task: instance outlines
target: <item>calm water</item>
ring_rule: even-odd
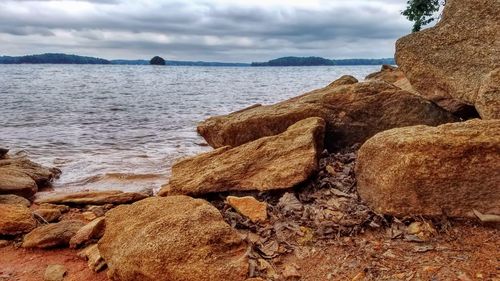
[[[344,74],[350,74],[360,79],[380,68],[379,66],[257,68],[243,67],[171,67],[125,66],[29,65],[0,65],[0,147],[6,147],[15,152],[25,153],[38,162],[59,167],[64,172],[55,185],[55,189],[70,190],[117,188],[125,190],[140,190],[144,188],[157,188],[167,180],[172,162],[177,158],[195,154],[209,149],[195,131],[196,123],[210,116],[224,114],[258,103],[269,104],[324,86]]]

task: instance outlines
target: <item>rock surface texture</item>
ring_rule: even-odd
[[[246,256],[247,247],[238,233],[225,222],[217,209],[204,200],[191,198],[186,196],[171,196],[166,198],[154,197],[140,201],[128,206],[119,206],[106,214],[106,232],[98,244],[99,251],[107,263],[109,269],[108,274],[113,280],[130,281],[170,281],[245,280],[248,272],[248,260]]]
[[[269,190],[290,188],[306,180],[318,169],[318,157],[323,148],[325,122],[319,118],[308,118],[293,125],[281,134],[260,139],[235,148],[225,147],[177,162],[172,166],[172,174],[167,191],[163,190],[160,194],[180,194],[199,195],[212,192],[256,190]]]
[[[29,232],[36,227],[36,222],[30,210],[26,206],[18,204],[0,204],[0,235],[15,235]]]
[[[61,247],[68,246],[70,240],[77,232],[81,228],[85,225],[83,222],[76,220],[69,220],[56,223],[48,224],[37,228],[32,231],[24,236],[22,247],[25,248],[44,248]]]
[[[98,239],[102,237],[105,229],[105,222],[104,217],[100,217],[95,219],[81,228],[70,240],[70,248],[76,248],[89,242],[94,239]]]
[[[226,199],[229,205],[234,208],[237,212],[246,217],[250,219],[253,223],[259,222],[263,222],[267,220],[267,203],[258,201],[258,200],[251,196],[239,197],[232,196],[228,196]]]
[[[479,90],[478,96],[474,105],[481,114],[484,119],[500,119],[500,68],[497,69],[489,73],[484,80]]]
[[[399,68],[389,65],[383,65],[380,71],[370,74],[364,78],[366,80],[377,81],[384,81],[388,83],[392,84],[406,91],[410,92],[414,94],[419,94],[415,90],[411,85],[409,81],[404,74]]]
[[[39,187],[43,187],[51,183],[53,179],[57,178],[61,172],[59,169],[53,168],[47,168],[22,157],[16,158],[8,158],[0,160],[0,194],[13,194],[28,198],[32,197],[37,192]]]
[[[446,215],[452,217],[471,217],[473,210],[488,214],[500,214],[500,120],[481,120],[475,119],[466,122],[447,124],[436,127],[416,126],[389,130],[378,134],[366,142],[359,150],[356,171],[359,193],[362,199],[378,213],[399,216],[427,215],[432,216]]]
[[[487,87],[488,80],[487,76],[492,72],[500,68],[500,3],[496,0],[478,0],[474,1],[454,0],[448,0],[441,21],[434,27],[409,35],[398,40],[396,46],[396,61],[413,86],[418,92],[453,112],[458,110],[465,105],[477,105],[480,87]],[[475,106],[483,119],[492,119],[498,116],[500,109],[498,105],[500,98],[497,90],[496,95],[490,95],[481,98],[491,100],[488,104],[478,101],[482,106]]]
[[[266,106],[258,106],[223,116],[212,117],[199,124],[197,130],[211,146],[216,148],[228,145],[233,147],[267,136],[275,135],[285,131],[289,126],[303,119],[311,117],[320,117],[326,121],[326,137],[325,146],[329,149],[336,149],[362,142],[381,131],[397,127],[417,125],[436,125],[456,121],[452,115],[434,104],[424,99],[383,81],[370,81],[334,87],[326,87],[274,105]]]
[[[0,195],[0,204],[17,204],[22,205],[28,207],[31,205],[31,202],[25,198],[23,197],[11,194],[7,194],[5,195]]]
[[[62,194],[36,200],[37,203],[63,204],[68,205],[94,205],[117,204],[126,204],[141,200],[149,196],[143,193],[134,192],[112,191],[95,191],[93,192],[82,192],[66,194]]]

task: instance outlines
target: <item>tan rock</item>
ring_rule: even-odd
[[[96,214],[90,211],[85,211],[87,212],[83,212],[82,215],[85,220],[91,221],[97,218]]]
[[[223,116],[212,117],[199,124],[197,130],[212,147],[218,148],[228,145],[233,147],[267,136],[275,135],[283,132],[291,125],[301,120],[311,117],[320,117],[327,121],[325,147],[331,150],[345,147],[357,143],[361,143],[378,132],[397,127],[416,125],[436,125],[456,121],[455,117],[427,100],[402,90],[395,86],[382,81],[368,81],[368,82],[332,87],[326,87],[274,105],[257,107]]]
[[[59,210],[63,215],[63,213],[67,213],[70,209],[70,207],[65,205],[60,205],[45,203],[43,203],[38,205],[40,209],[54,209]]]
[[[84,249],[80,252],[79,251],[78,256],[88,261],[88,267],[95,272],[98,272],[102,270],[106,267],[106,262],[102,257],[99,251],[97,244],[93,244]]]
[[[484,80],[479,90],[478,96],[475,103],[476,108],[484,120],[485,119],[500,119],[500,68],[497,69],[489,73]]]
[[[482,82],[490,72],[500,67],[500,19],[500,6],[497,0],[485,0],[469,1],[449,0],[446,4],[441,21],[434,27],[403,37],[396,42],[396,61],[415,89],[421,94],[451,111],[455,111],[465,104],[475,105]],[[491,116],[490,110],[498,112],[498,103],[500,95],[490,96],[496,100],[489,109],[479,107],[479,114],[485,119]]]
[[[82,245],[84,245],[92,241],[92,240],[101,238],[104,233],[105,227],[105,221],[103,217],[97,218],[83,227],[71,238],[70,243],[70,248],[76,248]]]
[[[62,194],[40,199],[35,200],[36,203],[44,203],[74,205],[93,205],[116,204],[127,204],[144,199],[148,196],[143,193],[132,192],[114,191],[95,191],[93,192],[82,192],[67,194]]]
[[[68,220],[41,226],[35,229],[26,235],[24,237],[22,245],[23,248],[42,248],[63,247],[68,246],[70,240],[78,231],[78,230],[84,226],[83,222],[76,220]]]
[[[407,91],[414,94],[419,94],[415,90],[411,85],[409,81],[404,74],[399,68],[389,65],[383,65],[380,71],[370,74],[364,78],[366,80],[377,81],[384,81],[392,84],[403,90]]]
[[[232,196],[228,196],[226,199],[228,204],[232,207],[239,213],[248,218],[255,223],[259,222],[263,222],[267,220],[267,205],[265,202],[261,202],[251,196],[239,197]]]
[[[14,158],[9,158],[0,160],[0,169],[6,169],[24,173],[33,179],[39,187],[43,187],[50,184],[54,179],[58,178],[61,173],[60,169],[46,167],[36,163],[24,157],[16,157]]]
[[[127,206],[118,206],[106,214],[106,230],[104,235],[98,243],[99,251],[108,264],[108,274],[111,278],[126,281],[138,280],[147,281],[167,281],[246,280],[248,269],[247,246],[238,233],[225,222],[217,209],[204,200],[191,198],[186,196],[171,196],[169,197],[151,197]]]
[[[422,241],[427,241],[431,238],[437,235],[437,231],[430,222],[422,222],[418,221],[412,223],[408,226],[406,230],[407,234],[414,235],[420,239]]]
[[[344,75],[342,76],[333,82],[328,85],[327,87],[331,87],[332,88],[345,85],[349,85],[354,84],[359,82],[356,78],[350,75]]]
[[[472,211],[477,210],[483,213],[500,214],[500,193],[499,188],[500,172],[500,120],[483,121],[475,119],[466,122],[447,124],[436,127],[416,126],[389,130],[378,134],[366,142],[359,150],[356,171],[359,193],[362,199],[378,213],[398,216],[417,215],[438,216],[442,214],[453,217],[473,217]]]
[[[0,204],[19,204],[30,208],[31,202],[23,197],[12,194],[8,194],[4,195],[0,195]]]
[[[14,235],[26,233],[30,231],[36,227],[36,221],[33,216],[30,210],[25,206],[17,204],[0,204],[0,235]]]
[[[235,148],[225,147],[177,162],[173,166],[169,184],[170,194],[181,194],[198,195],[213,192],[218,192],[236,190],[269,190],[290,188],[308,179],[318,169],[318,157],[323,148],[324,129],[325,123],[321,118],[308,118],[290,126],[284,133],[274,136],[262,138]]]
[[[53,265],[49,265],[46,269],[44,276],[44,281],[62,281],[64,278],[67,272],[66,268],[62,265],[55,264]]]
[[[41,209],[36,209],[34,212],[35,215],[40,217],[47,222],[53,222],[58,221],[62,214],[61,213],[58,209],[40,208]]]
[[[8,246],[11,244],[11,241],[7,240],[0,239],[0,249]]]
[[[0,167],[0,194],[12,194],[28,198],[32,197],[38,190],[38,187],[35,181],[28,175],[20,171]]]

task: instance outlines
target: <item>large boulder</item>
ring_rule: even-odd
[[[434,27],[409,35],[398,40],[396,44],[396,61],[414,87],[418,92],[451,111],[456,111],[465,105],[476,105],[479,90],[489,73],[500,67],[500,3],[496,0],[478,0],[474,1],[456,0],[449,0],[446,4],[441,21]],[[496,101],[487,107],[483,106],[476,108],[483,119],[491,119],[498,115],[500,110],[498,106],[500,97],[498,93],[490,97]]]
[[[26,233],[30,231],[36,227],[37,223],[33,216],[31,211],[26,206],[19,204],[0,204],[0,235],[14,235]]]
[[[475,106],[477,109],[485,119],[500,119],[500,68],[497,69],[489,73],[484,80],[479,90],[478,96],[475,103]]]
[[[283,133],[273,136],[259,139],[235,148],[225,147],[190,158],[179,161],[173,165],[171,178],[168,186],[162,190],[161,195],[168,194],[180,194],[199,195],[212,192],[232,191],[285,189],[290,188],[308,179],[318,169],[318,157],[323,148],[325,122],[320,118],[313,117],[298,122],[290,127]]]
[[[71,238],[85,225],[82,221],[76,220],[67,220],[56,223],[53,223],[41,226],[35,229],[26,235],[24,237],[22,245],[23,248],[43,248],[64,247],[68,246]]]
[[[212,147],[216,148],[228,145],[233,147],[267,136],[275,135],[285,131],[289,126],[303,119],[311,117],[322,117],[326,122],[326,138],[325,145],[330,151],[357,143],[361,143],[378,132],[397,127],[416,125],[437,125],[457,120],[449,113],[428,101],[383,81],[370,81],[333,87],[329,86],[277,104],[268,106],[258,106],[226,115],[209,118],[198,125],[198,131]]]
[[[245,280],[248,270],[247,246],[243,241],[239,234],[226,223],[217,209],[204,200],[191,198],[186,196],[172,196],[170,197],[153,197],[140,201],[128,206],[119,206],[106,214],[106,229],[104,235],[97,245],[109,268],[108,274],[113,280],[130,281],[140,280],[145,281],[168,281]]]
[[[115,190],[109,191],[98,191],[80,192],[65,194],[60,194],[37,199],[35,202],[39,204],[48,203],[52,204],[73,205],[88,205],[123,204],[127,204],[144,199],[149,196],[147,194],[139,192],[126,192]]]
[[[447,124],[436,127],[416,126],[389,130],[378,134],[366,142],[359,150],[356,171],[359,193],[362,199],[378,213],[398,216],[417,215],[435,216],[444,215],[455,217],[467,217],[472,215],[473,210],[489,214],[500,214],[500,120],[481,120],[475,119],[466,122]]]

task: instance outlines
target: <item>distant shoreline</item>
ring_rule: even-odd
[[[166,66],[193,66],[216,67],[268,67],[307,66],[338,66],[361,65],[372,65],[395,64],[394,59],[390,58],[374,59],[346,59],[332,60],[319,57],[283,57],[265,62],[239,63],[214,62],[196,61],[184,61],[166,60]],[[100,58],[72,55],[57,53],[50,53],[46,54],[21,56],[0,56],[0,64],[56,64],[60,64],[111,65],[150,65],[148,60],[126,60],[122,59],[112,60],[108,60]]]

